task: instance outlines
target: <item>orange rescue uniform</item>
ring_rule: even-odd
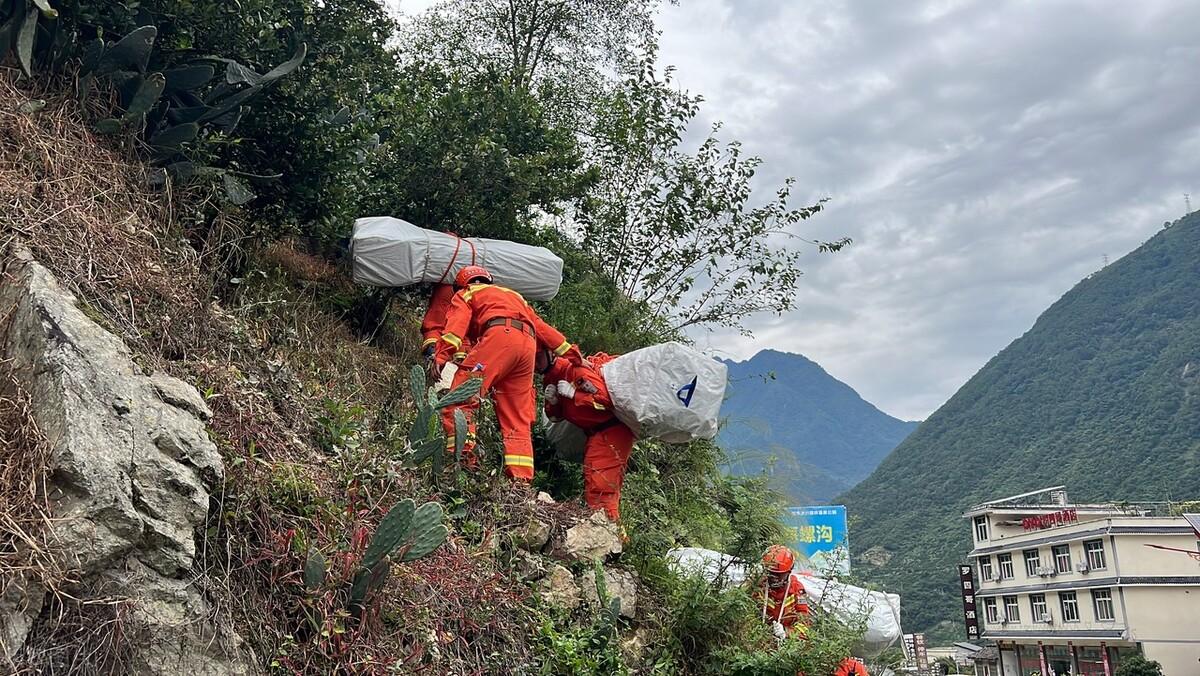
[[[422,351],[432,346],[436,346],[445,326],[446,317],[455,293],[454,287],[449,284],[438,284],[433,289],[427,310],[421,323],[421,333],[423,338]],[[466,356],[464,351],[459,358]]]
[[[577,364],[582,363],[582,355],[559,331],[542,320],[518,292],[492,284],[470,284],[453,295],[446,313],[444,329],[436,344],[435,363],[440,368],[463,352],[465,345],[469,344],[453,382],[452,390],[473,376],[483,379],[481,392],[492,397],[503,441],[505,473],[511,478],[531,481],[534,474],[531,428],[535,415],[536,400],[533,384],[535,354],[539,345]],[[466,465],[475,466],[475,412],[480,404],[477,397],[461,405],[443,409],[442,418],[451,446],[454,438],[454,410],[462,409],[468,423],[468,440],[463,454]]]
[[[833,676],[869,676],[868,670],[863,663],[856,659],[848,657],[842,660],[835,671]]]
[[[545,406],[547,416],[555,420],[564,419],[582,429],[587,435],[583,467],[586,504],[593,509],[603,509],[610,519],[616,522],[619,518],[620,493],[628,461],[635,439],[633,432],[616,418],[608,388],[598,368],[612,358],[602,353],[588,357],[592,367],[574,365],[566,359],[557,359],[543,377],[545,384],[553,385],[560,381],[570,382],[576,389],[576,395],[570,399],[560,396],[555,404],[547,400]]]
[[[760,601],[763,602],[763,619],[768,623],[777,621],[781,623],[789,635],[805,636],[810,610],[805,589],[796,573],[790,573],[787,584],[774,588],[764,583],[764,592],[759,592]]]

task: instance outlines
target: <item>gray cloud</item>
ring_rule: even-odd
[[[1181,193],[1196,189],[1200,157],[1200,92],[1194,80],[1200,45],[1193,28],[1200,19],[1200,5],[1182,2],[848,2],[798,3],[781,0],[694,0],[663,11],[662,61],[676,65],[681,86],[706,96],[701,128],[716,118],[726,121],[725,133],[764,158],[763,187],[796,175],[799,198],[833,197],[829,210],[805,224],[804,235],[826,238],[849,234],[856,245],[839,255],[808,255],[797,310],[787,316],[756,318],[754,342],[721,332],[698,337],[703,345],[739,358],[768,347],[805,353],[889,413],[910,418],[926,417],[1002,347],[1029,328],[1038,314],[1085,275],[1128,252],[1184,210]]]

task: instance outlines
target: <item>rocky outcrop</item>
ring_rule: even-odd
[[[7,317],[0,340],[0,355],[30,398],[34,418],[52,448],[50,496],[54,518],[49,540],[64,569],[72,571],[71,595],[84,598],[95,595],[126,599],[133,672],[148,674],[250,674],[252,662],[234,631],[214,623],[207,599],[188,579],[196,557],[196,530],[205,522],[212,490],[223,482],[223,464],[203,422],[212,414],[194,388],[162,373],[144,374],[122,342],[89,319],[49,273],[25,252],[8,253],[0,280],[0,316]],[[41,618],[46,591],[31,579],[11,581],[0,601],[0,633],[5,655],[30,658],[27,637]]]
[[[609,520],[603,512],[597,510],[590,518],[567,529],[562,548],[563,558],[570,561],[591,563],[604,560],[607,556],[622,553],[622,542],[618,526]]]
[[[552,605],[571,611],[580,605],[580,591],[569,569],[557,564],[552,564],[547,575],[541,582],[541,593],[543,600]]]
[[[608,567],[603,570],[605,591],[609,599],[617,600],[620,606],[619,611],[621,616],[630,619],[636,617],[638,579],[634,573],[620,569]],[[598,608],[600,604],[595,570],[587,570],[580,576],[579,585],[582,601],[589,606]]]

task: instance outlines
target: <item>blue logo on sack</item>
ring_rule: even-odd
[[[690,383],[678,389],[676,393],[677,397],[685,407],[690,407],[690,403],[694,394],[697,383],[698,376],[692,378]]]

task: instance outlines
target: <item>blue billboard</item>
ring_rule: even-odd
[[[792,507],[783,516],[792,548],[803,556],[797,568],[806,568],[817,574],[827,573],[848,574],[850,569],[846,507],[840,505],[822,506]]]

